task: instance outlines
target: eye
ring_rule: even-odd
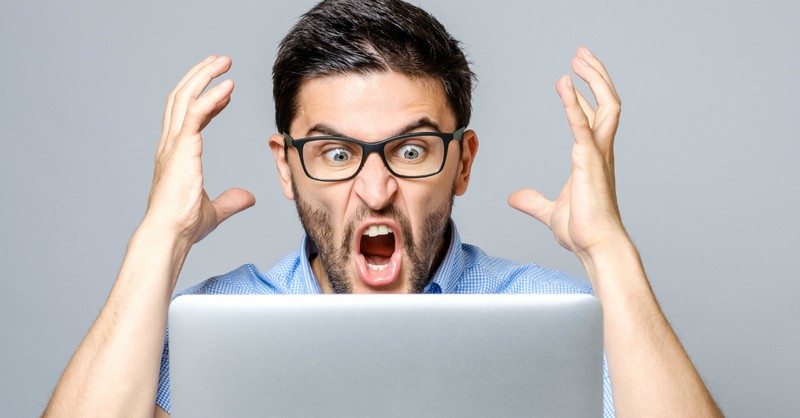
[[[344,163],[348,161],[352,156],[351,152],[345,149],[341,148],[336,148],[328,150],[324,153],[325,158],[335,163]]]
[[[425,151],[423,147],[419,145],[415,144],[406,144],[397,149],[397,155],[401,158],[405,160],[412,161],[420,158]]]

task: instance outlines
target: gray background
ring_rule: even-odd
[[[800,377],[796,257],[799,233],[797,99],[800,95],[798,7],[789,2],[605,3],[590,1],[529,4],[521,2],[453,2],[420,0],[463,42],[480,80],[474,95],[474,127],[482,142],[469,193],[457,201],[454,215],[464,240],[495,254],[583,273],[572,255],[559,247],[545,227],[505,205],[507,195],[519,187],[535,187],[554,197],[568,175],[571,138],[554,86],[578,46],[585,44],[605,61],[623,99],[623,118],[617,140],[618,188],[625,223],[640,249],[653,286],[666,313],[722,408],[731,417],[800,415],[795,399]],[[0,219],[0,336],[0,391],[4,416],[34,416],[42,410],[64,366],[101,307],[115,277],[129,237],[144,213],[165,96],[189,67],[209,54],[229,54],[235,63],[229,75],[237,84],[233,102],[206,130],[204,165],[207,189],[212,196],[233,185],[247,188],[257,195],[257,206],[233,218],[192,250],[179,282],[180,288],[251,261],[266,269],[299,244],[301,230],[292,204],[281,195],[266,138],[274,131],[270,71],[278,40],[311,2],[187,2],[120,4],[81,1],[68,4],[1,3],[0,10],[0,194],[3,200]]]

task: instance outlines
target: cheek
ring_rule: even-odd
[[[404,197],[407,204],[407,214],[416,240],[419,240],[426,220],[431,214],[439,212],[445,207],[449,206],[452,198],[453,188],[453,173],[444,171],[437,176],[437,181],[427,184],[423,187],[416,187],[411,190],[406,190]]]
[[[325,212],[328,216],[332,224],[328,226],[334,229],[335,235],[340,236],[347,223],[351,216],[351,193],[352,189],[351,182],[339,183],[326,183],[316,182],[309,179],[298,184],[299,190],[297,190],[303,202],[314,208]]]

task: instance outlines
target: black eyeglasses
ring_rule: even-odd
[[[315,180],[329,182],[349,180],[357,175],[362,168],[368,155],[374,152],[379,154],[385,165],[393,175],[403,178],[422,178],[432,176],[441,172],[445,163],[449,145],[452,140],[461,141],[465,128],[461,128],[452,133],[428,132],[416,132],[390,138],[374,143],[365,142],[350,138],[330,136],[319,136],[300,139],[294,139],[287,133],[283,133],[286,148],[293,145],[298,151],[302,166],[306,175]]]

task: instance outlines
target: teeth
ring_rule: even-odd
[[[377,271],[381,271],[385,270],[388,266],[388,264],[384,265],[376,265],[368,263],[367,264],[368,268],[371,270]]]
[[[373,237],[380,235],[387,235],[391,232],[388,226],[384,225],[371,225],[364,231],[363,235]]]

